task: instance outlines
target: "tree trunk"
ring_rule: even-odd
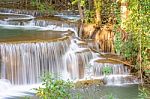
[[[88,10],[92,10],[92,0],[88,0],[88,5],[89,3]]]
[[[102,4],[102,0],[94,0],[94,3],[96,16],[95,20],[96,24],[100,26],[102,22],[101,19],[101,14]]]
[[[83,31],[83,27],[84,17],[84,12],[83,8],[80,3],[81,3],[81,0],[78,0],[78,8],[81,20],[80,26],[79,29],[79,34],[77,34],[81,37],[83,36],[83,32],[82,34]]]
[[[83,8],[80,3],[81,3],[81,0],[78,0],[78,8],[81,20],[82,24],[83,23],[84,17],[84,12]]]

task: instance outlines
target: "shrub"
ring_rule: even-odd
[[[42,82],[43,82],[41,87],[34,89],[37,91],[36,95],[43,99],[69,99],[71,98],[70,89],[74,87],[72,86],[74,86],[72,82],[68,81],[65,81],[61,79],[60,78],[58,75],[46,74],[45,74],[40,78],[42,78]]]

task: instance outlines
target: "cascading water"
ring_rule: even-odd
[[[133,84],[138,83],[138,82],[137,78],[136,78],[131,75],[130,74],[130,69],[129,69],[121,63],[114,61],[109,60],[104,58],[98,58],[91,60],[90,65],[91,63],[91,68],[90,68],[92,72],[91,73],[93,79],[103,79],[106,85],[118,85],[129,84]]]
[[[56,31],[60,30],[63,31],[67,31],[69,29],[73,31],[74,31],[76,36],[79,35],[75,32],[78,31],[77,24],[70,23],[66,23],[60,20],[49,20],[51,19],[47,20],[39,19],[34,19],[34,17],[30,15],[21,14],[9,13],[0,13],[0,16],[3,18],[0,18],[0,26],[5,26],[3,25],[10,27],[10,26],[14,27],[14,26],[16,27],[17,26],[21,27],[19,26],[26,27],[44,27],[44,29],[46,29]]]
[[[76,25],[79,25],[74,22],[69,22],[69,21],[67,22],[62,20],[52,19],[54,18],[46,20],[42,19],[35,19],[37,18],[33,19],[35,18],[33,17],[42,16],[42,13],[40,13],[36,11],[19,10],[13,9],[15,10],[5,8],[1,8],[0,11],[0,17],[3,13],[3,15],[7,15],[8,19],[7,17],[7,20],[1,20],[1,17],[0,20],[0,24],[11,25],[32,26],[32,27],[34,26],[38,26],[48,28],[48,30],[59,31],[57,30],[65,31],[69,29],[75,32],[75,35],[78,36],[77,32],[75,31],[78,31],[78,26]],[[9,14],[9,18],[8,16]],[[75,14],[74,16],[76,16]],[[19,15],[19,19],[18,17]]]
[[[89,47],[93,49],[94,48],[95,50],[96,46],[92,46],[84,41],[82,41],[78,39],[74,39],[72,43],[71,44],[70,49],[65,55],[64,61],[67,68],[69,77],[76,81],[75,82],[79,80],[79,81],[93,79],[99,79],[103,80],[106,85],[116,85],[133,84],[138,83],[138,82],[137,78],[131,75],[130,74],[130,69],[129,69],[123,64],[119,62],[108,60],[107,58],[103,58],[97,53],[92,52],[89,48]],[[103,54],[110,57],[119,58],[118,56],[104,53]],[[105,74],[105,70],[107,73],[107,71],[111,72],[109,74]]]
[[[12,13],[21,14],[31,15],[35,17],[43,16],[43,13],[40,12],[35,10],[27,11],[29,10],[24,10],[14,9],[0,8],[0,12],[8,13]],[[75,13],[76,12],[72,13],[72,11],[65,11],[63,12],[59,13],[61,12],[59,12],[54,15],[55,16],[56,16],[66,19],[75,20],[79,20],[80,18],[79,14],[78,16],[78,11]]]
[[[105,75],[103,71],[105,67],[106,68],[110,68],[111,69],[111,73],[109,74],[114,75],[119,74],[117,75],[122,74],[129,74],[129,71],[126,66],[125,68],[124,65],[120,63],[115,63],[117,64],[111,63],[101,63],[95,62],[92,64],[93,66],[92,65],[94,76],[101,76]]]
[[[16,29],[21,28],[21,32],[14,34],[18,36],[13,36],[13,29],[12,31],[11,38],[4,40],[0,38],[0,79],[0,83],[4,87],[0,86],[0,92],[3,88],[7,88],[11,86],[11,84],[16,85],[23,85],[28,89],[32,89],[24,85],[27,85],[35,84],[40,82],[40,75],[44,72],[48,72],[60,74],[64,77],[63,79],[79,80],[96,79],[102,79],[108,85],[123,84],[134,83],[138,81],[132,77],[128,68],[124,67],[122,63],[114,62],[101,61],[102,59],[98,53],[93,53],[88,47],[96,49],[97,47],[91,40],[87,45],[83,40],[83,42],[76,39],[72,39],[71,35],[67,36],[65,32],[58,33],[53,31],[55,33],[49,34],[50,30],[54,30],[59,32],[61,31],[65,31],[71,28],[76,30],[74,25],[63,24],[58,22],[54,23],[49,21],[37,20],[32,20],[19,24],[20,20],[18,21],[0,20],[0,29],[4,24],[5,29],[10,28]],[[107,75],[103,72],[106,67],[111,69],[110,75]],[[0,99],[1,95],[8,96],[8,94],[0,93]],[[24,38],[21,38],[21,35],[25,33],[26,35],[23,35]],[[22,31],[26,31],[27,27],[30,31],[24,32]],[[21,87],[15,87],[15,91],[16,88],[21,89]],[[31,31],[35,29],[37,31]],[[5,37],[5,33],[2,35]],[[76,32],[75,36],[78,36]],[[21,40],[18,43],[17,40]],[[96,57],[98,59],[92,59]],[[41,34],[42,32],[47,32]],[[12,90],[10,93],[12,94]],[[34,32],[36,33],[29,33]],[[35,87],[34,85],[31,86]]]
[[[42,73],[48,71],[46,72],[56,73],[60,73],[65,70],[62,64],[62,58],[63,54],[67,51],[67,47],[69,46],[69,40],[65,40],[65,41],[52,42],[34,43],[9,44],[5,43],[6,44],[0,44],[1,65],[1,72],[2,70],[1,77],[3,79],[8,79],[10,80],[12,84],[32,84],[37,83],[39,82],[39,78]]]
[[[0,12],[7,13],[11,13],[22,14],[31,15],[35,17],[39,16],[43,16],[41,15],[43,14],[35,10],[30,10],[32,11],[27,10],[13,9],[4,8],[0,8]]]
[[[35,20],[30,20],[26,22],[30,22],[31,22],[30,26],[28,23],[25,25],[26,24],[19,25],[20,20],[11,21],[9,20],[1,20],[0,27],[1,32],[0,33],[1,34],[0,41],[0,82],[2,86],[0,88],[0,98],[3,98],[7,96],[16,96],[25,95],[23,94],[26,90],[27,92],[32,88],[36,86],[31,84],[35,84],[40,83],[40,77],[44,72],[48,72],[60,74],[65,79],[64,75],[67,71],[63,64],[63,57],[64,55],[67,51],[69,47],[71,38],[72,36],[72,32],[70,31],[65,31],[71,28],[69,28],[64,25],[60,27],[51,22],[42,21],[37,21],[36,25],[33,21]],[[42,27],[39,25],[38,27],[38,22],[42,23]],[[6,89],[6,93],[1,90]],[[16,13],[12,15],[16,16]],[[54,31],[49,31],[51,30],[56,30]],[[5,22],[6,24],[2,23]],[[20,86],[15,86],[18,85]],[[20,90],[17,89],[19,88]],[[12,93],[15,92],[17,93]]]
[[[90,49],[82,48],[78,48],[75,50],[70,50],[65,54],[64,61],[65,67],[67,67],[68,75],[70,78],[70,79],[74,80],[81,79],[85,77],[85,74],[86,70],[85,72],[87,65],[88,67],[89,62],[93,57],[92,53],[88,50]]]

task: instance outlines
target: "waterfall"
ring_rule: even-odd
[[[21,9],[23,10],[17,9],[12,9],[4,8],[0,8],[0,12],[8,13],[12,13],[21,14],[31,15],[35,17],[43,16],[45,14],[36,10],[25,10]],[[72,11],[64,11],[62,12],[55,12],[55,15],[53,16],[58,16],[62,18],[71,19],[79,20],[80,18],[79,13],[78,15],[78,11],[75,12],[75,10],[73,14]]]
[[[68,51],[65,55],[64,60],[64,64],[66,68],[67,71],[66,78],[69,78],[75,81],[79,81],[91,79],[99,79],[103,80],[106,85],[118,85],[129,84],[133,84],[138,83],[138,82],[137,78],[131,75],[130,74],[130,69],[129,69],[121,63],[116,61],[112,61],[102,57],[97,53],[92,52],[89,48],[96,48],[96,46],[92,46],[93,41],[92,43],[90,40],[89,44],[83,41],[76,38],[72,40],[70,41],[72,41]],[[108,56],[111,57],[118,58],[120,57],[114,54],[110,54],[102,53],[105,54],[108,58]],[[109,72],[108,74],[104,72]]]
[[[47,20],[37,19],[33,19],[35,18],[31,15],[20,14],[10,13],[1,13],[1,10],[0,12],[0,17],[1,15],[3,19],[1,20],[0,21],[0,27],[1,25],[4,26],[8,26],[8,25],[12,26],[33,27],[33,26],[38,27],[44,27],[46,29],[56,31],[60,30],[63,31],[67,31],[69,29],[73,31],[74,31],[76,36],[78,35],[76,31],[78,31],[77,24],[73,23],[68,23],[64,21],[60,20],[56,20],[55,18],[55,20],[51,19]]]
[[[83,79],[86,75],[86,68],[88,67],[90,60],[94,57],[92,52],[87,48],[80,48],[80,47],[77,42],[77,39],[73,39],[72,41],[71,39],[71,45],[68,47],[70,48],[66,54],[65,55],[63,59],[64,60],[64,64],[67,69],[67,74],[69,79],[74,80]]]
[[[32,87],[27,88],[27,86],[33,86],[41,82],[40,77],[44,72],[56,73],[62,76],[62,79],[66,80],[69,79],[74,81],[87,80],[92,80],[96,79],[104,81],[106,85],[112,85],[121,84],[119,85],[136,83],[139,81],[130,74],[130,70],[121,63],[117,62],[111,62],[107,60],[108,59],[103,57],[96,51],[92,50],[92,48],[98,50],[98,45],[95,44],[94,40],[82,40],[78,37],[76,24],[68,23],[64,21],[56,20],[52,20],[34,19],[28,20],[30,16],[26,16],[23,22],[20,18],[16,19],[11,17],[10,20],[0,20],[0,28],[1,32],[0,43],[0,90],[1,90],[0,94],[0,98],[4,96],[4,97],[8,96],[7,92],[2,92],[4,88],[7,89],[11,89],[13,84],[14,89],[9,92],[11,97],[17,93],[13,90],[22,89],[18,91],[22,94],[22,90],[29,89],[25,91],[28,92]],[[33,16],[40,15],[37,13],[15,10],[9,10],[3,9],[5,10],[0,10],[0,12],[4,12],[8,11],[10,13],[15,13],[34,14]],[[107,76],[104,72],[105,69],[109,69],[110,72]],[[75,32],[76,39],[71,32],[67,31],[69,29]],[[23,17],[25,16],[20,14],[18,15]],[[19,16],[16,14],[14,14],[14,16]]]
[[[135,77],[131,75],[130,74],[130,69],[129,69],[125,66],[124,65],[124,64],[117,62],[108,60],[108,59],[97,57],[99,58],[92,59],[90,62],[91,65],[90,72],[91,70],[90,74],[92,79],[102,79],[106,85],[118,85],[129,84],[133,84],[138,83],[138,79]]]
[[[31,15],[35,17],[40,16],[44,15],[43,14],[35,10],[25,10],[15,9],[1,8],[0,7],[0,12],[9,13],[23,14]]]
[[[76,49],[78,50],[72,51],[73,50],[68,51],[65,55],[64,61],[67,68],[68,73],[69,77],[73,80],[81,79],[85,77],[85,72],[87,71],[85,71],[89,64],[89,62],[93,57],[92,53],[87,49],[86,48],[82,49],[84,48],[79,49],[81,48]]]
[[[62,64],[62,58],[66,51],[70,43],[70,39],[62,41],[54,42],[48,42],[30,43],[22,43],[14,44],[4,43],[0,44],[0,49],[1,67],[1,78],[10,80],[12,84],[32,84],[40,82],[40,75],[44,72],[58,73],[63,73],[62,71],[66,72],[65,69],[65,68]]]
[[[125,68],[123,64],[119,64],[107,63],[94,63],[92,68],[93,68],[94,77],[95,76],[101,76],[105,75],[103,71],[105,68],[111,69],[111,70],[110,74],[114,75],[119,74],[117,75],[122,74],[129,74],[129,71],[126,66]]]

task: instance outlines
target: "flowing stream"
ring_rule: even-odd
[[[133,99],[137,99],[134,97],[137,96],[137,87],[133,84],[138,84],[138,80],[131,75],[130,74],[130,70],[121,63],[111,62],[105,61],[101,56],[94,52],[89,49],[89,47],[96,48],[96,45],[92,45],[95,44],[90,42],[84,45],[85,42],[75,38],[78,38],[77,29],[76,25],[64,23],[58,21],[42,20],[36,20],[32,15],[16,14],[10,14],[11,11],[9,11],[9,14],[0,13],[0,69],[0,98],[5,99],[13,98],[15,99],[20,96],[33,95],[33,91],[30,89],[37,87],[41,83],[40,78],[41,74],[45,72],[60,74],[62,75],[62,79],[66,80],[69,79],[75,81],[91,79],[103,79],[108,87],[103,87],[101,93],[95,93],[96,97],[92,99],[99,99],[98,97],[102,97],[101,99],[107,99],[105,95],[107,91],[111,92],[113,90],[119,90],[123,92],[127,92],[127,86],[124,91],[123,87],[113,87],[114,85],[125,86],[129,85],[133,85],[134,89]],[[109,75],[104,74],[104,70],[106,68],[112,69]],[[124,97],[124,95],[119,95],[114,99],[119,99],[120,97]],[[83,95],[88,96],[92,95],[83,93]],[[91,99],[93,98],[88,98],[84,97],[83,99]],[[113,92],[116,96],[119,93]],[[132,98],[120,98],[123,99],[130,99]],[[129,87],[129,91],[133,88]],[[2,9],[1,12],[5,12]],[[6,90],[4,93],[4,89]]]

